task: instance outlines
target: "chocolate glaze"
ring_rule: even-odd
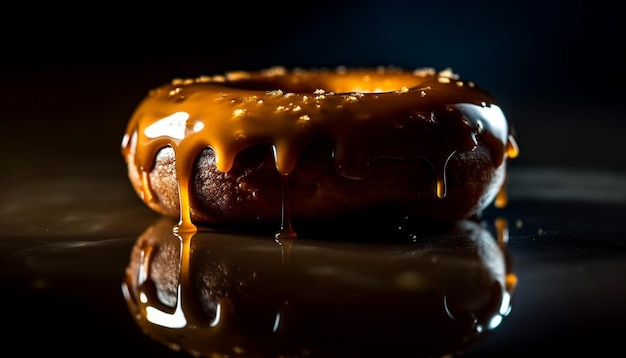
[[[214,150],[216,167],[226,173],[232,168],[236,155],[244,149],[257,145],[272,145],[277,171],[286,178],[294,170],[303,151],[316,141],[325,140],[332,142],[334,167],[343,176],[356,179],[366,178],[373,161],[381,158],[402,159],[425,158],[433,168],[436,195],[442,199],[446,194],[446,165],[453,154],[474,150],[479,142],[487,145],[496,168],[508,157],[516,157],[518,150],[512,132],[502,111],[492,96],[470,82],[463,81],[449,70],[439,72],[429,69],[406,71],[398,68],[314,70],[291,70],[278,67],[258,72],[235,72],[220,76],[181,80],[156,88],[139,104],[127,127],[122,143],[122,151],[127,161],[132,160],[142,173],[143,200],[153,200],[148,173],[152,170],[158,152],[165,147],[172,147],[176,157],[176,174],[179,182],[180,220],[178,231],[196,231],[190,217],[190,185],[196,158],[201,151],[209,147]],[[288,200],[283,200],[282,234],[295,237],[289,218]],[[504,186],[495,203],[500,206],[507,205]]]

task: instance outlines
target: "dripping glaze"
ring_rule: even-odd
[[[321,138],[331,140],[334,167],[341,176],[357,180],[367,178],[370,164],[379,158],[396,159],[425,158],[432,168],[434,194],[441,199],[446,196],[446,165],[453,155],[474,150],[479,142],[485,144],[490,152],[494,167],[498,167],[508,158],[517,156],[518,148],[504,114],[493,98],[470,82],[463,81],[449,69],[438,72],[432,69],[404,70],[392,67],[381,67],[374,70],[338,68],[334,70],[287,70],[281,66],[257,72],[233,72],[220,76],[179,79],[151,91],[138,107],[128,124],[122,143],[122,152],[127,161],[133,160],[141,174],[141,196],[146,201],[155,200],[148,175],[154,166],[157,153],[163,148],[172,147],[176,158],[175,166],[180,202],[180,216],[177,231],[192,232],[198,230],[190,216],[192,175],[196,158],[203,149],[213,148],[217,170],[226,173],[232,169],[236,155],[246,148],[257,145],[272,145],[276,169],[283,179],[282,222],[277,236],[296,238],[296,233],[291,227],[288,177],[294,170],[303,151]],[[431,125],[443,127],[447,132],[444,136],[433,136],[423,130]],[[496,206],[505,206],[507,199],[503,184],[495,201]]]

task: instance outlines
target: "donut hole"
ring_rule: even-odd
[[[321,92],[346,93],[380,93],[396,91],[400,91],[404,88],[412,88],[420,85],[423,81],[423,77],[417,76],[410,73],[378,72],[370,72],[312,71],[302,71],[287,75],[282,73],[257,76],[246,76],[238,77],[226,81],[227,85],[233,88],[255,91],[274,91],[278,90],[291,93],[307,93],[312,94]]]

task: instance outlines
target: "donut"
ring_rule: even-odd
[[[350,216],[368,223],[379,217],[413,217],[429,221],[446,222],[479,216],[490,203],[502,208],[506,203],[507,161],[519,153],[513,129],[493,96],[470,81],[464,80],[450,69],[438,71],[432,68],[409,70],[398,67],[358,68],[345,67],[300,69],[277,66],[255,71],[236,71],[190,79],[175,79],[150,91],[138,104],[127,125],[122,141],[122,150],[132,187],[147,206],[160,214],[180,219],[176,230],[194,232],[201,226],[247,227],[251,225],[279,225],[277,236],[296,237],[295,223],[336,221]]]

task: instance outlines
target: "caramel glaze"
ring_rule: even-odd
[[[402,159],[425,158],[433,169],[435,194],[442,199],[446,194],[446,165],[453,155],[474,150],[480,142],[486,145],[496,168],[509,158],[517,156],[518,148],[506,118],[492,96],[470,82],[463,81],[450,70],[437,72],[431,68],[408,71],[393,67],[370,69],[351,69],[340,67],[336,69],[293,70],[278,67],[256,72],[234,72],[219,76],[174,81],[151,91],[138,106],[127,127],[122,143],[122,150],[127,162],[132,160],[142,174],[141,196],[148,202],[155,199],[151,189],[148,173],[153,169],[157,153],[166,146],[174,149],[176,159],[176,174],[179,186],[180,214],[179,231],[197,231],[190,217],[191,204],[190,197],[195,161],[200,152],[209,147],[214,151],[217,170],[227,173],[233,166],[237,154],[246,148],[258,145],[272,145],[276,168],[284,179],[283,220],[279,235],[295,237],[289,217],[287,177],[293,172],[303,151],[316,142],[326,140],[332,143],[334,165],[338,173],[347,178],[362,179],[367,177],[370,165],[377,159]],[[506,206],[505,189],[503,184],[496,198],[496,206]]]

